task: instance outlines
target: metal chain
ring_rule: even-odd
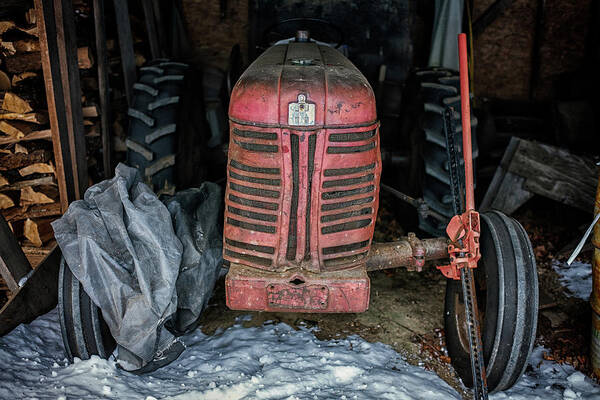
[[[468,332],[470,360],[473,379],[473,394],[475,400],[488,399],[488,394],[480,326],[473,270],[467,267],[460,268],[464,305]],[[450,107],[446,107],[444,113],[444,130],[446,141],[447,155],[453,201],[454,214],[459,215],[464,212],[463,179],[461,182],[459,171],[458,152],[456,148],[456,140],[455,136],[456,132],[453,119],[454,110]],[[464,245],[460,243],[461,248]]]

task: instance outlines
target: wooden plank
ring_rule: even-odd
[[[98,85],[101,115],[102,146],[104,177],[109,178],[113,176],[111,157],[112,148],[111,150],[110,113],[109,73],[108,56],[106,44],[104,0],[93,0],[93,6],[95,30],[96,38]]]
[[[72,149],[71,160],[74,178],[76,199],[82,198],[88,183],[85,138],[85,133],[83,125],[83,115],[81,101],[81,93],[79,69],[77,57],[77,42],[73,6],[72,1],[54,0],[55,17],[60,36],[62,26],[62,40],[58,40],[59,60],[61,67],[61,76],[67,116],[67,124],[69,136],[69,145]]]
[[[63,213],[67,209],[69,202],[81,198],[87,183],[87,166],[85,160],[85,147],[79,88],[79,79],[74,50],[74,34],[72,22],[65,31],[61,1],[57,0],[46,1],[35,0],[35,5],[37,17],[43,70],[56,168],[56,174],[59,186],[60,200]],[[65,44],[65,33],[69,34],[69,45]],[[67,4],[67,14],[72,18],[72,11]],[[71,57],[67,58],[67,46],[70,50],[69,54]],[[69,77],[74,79],[73,85],[69,81]],[[73,95],[75,87],[78,94]]]
[[[121,62],[123,70],[124,83],[127,100],[129,106],[132,106],[133,94],[133,85],[136,81],[136,73],[135,54],[133,46],[133,40],[129,16],[128,5],[128,0],[113,0],[116,17],[116,21],[121,57]]]
[[[572,154],[564,149],[540,143],[523,140],[520,140],[518,148],[509,167],[510,172],[525,178],[524,189],[557,201],[580,209],[586,212],[592,212],[597,185],[598,169],[593,160]]]
[[[3,216],[0,213],[0,274],[13,294],[19,290],[19,281],[26,276],[31,271],[31,267],[16,238]]]
[[[0,310],[0,335],[4,335],[11,331],[22,323],[26,323],[30,322],[37,317],[51,310],[56,306],[58,297],[58,274],[61,254],[59,248],[55,245],[53,249],[34,271],[28,279],[23,287],[18,290]]]
[[[148,37],[148,41],[150,46],[151,55],[152,59],[160,58],[160,50],[157,33],[156,24],[153,5],[151,0],[141,0]]]
[[[535,194],[543,196],[584,211],[591,212],[596,190],[598,169],[593,160],[571,154],[567,150],[544,144],[512,137],[508,147],[480,206],[480,210],[495,209],[500,210],[508,214],[513,212]]]
[[[524,178],[518,176],[508,171],[511,162],[518,146],[520,138],[512,137],[505,151],[502,159],[487,190],[483,200],[479,208],[482,211],[493,209],[502,211],[509,215],[515,211],[534,195],[523,188]]]

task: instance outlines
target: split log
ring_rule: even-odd
[[[25,176],[30,175],[36,173],[49,174],[47,173],[54,174],[55,170],[51,162],[47,163],[35,163],[17,170],[21,176]]]
[[[54,237],[54,233],[50,223],[55,219],[51,218],[33,220],[29,218],[25,220],[24,227],[24,236],[36,247],[40,247]]]
[[[81,69],[88,69],[92,67],[94,62],[93,56],[92,56],[90,48],[86,46],[86,47],[77,48],[78,66]]]
[[[27,39],[23,40],[18,40],[14,42],[13,41],[14,47],[18,53],[22,53],[39,52],[40,50],[39,41],[36,39]]]
[[[45,163],[49,161],[52,157],[52,153],[48,151],[44,150],[35,150],[28,154],[19,153],[15,154],[0,154],[0,170],[5,170],[3,171],[14,169],[21,168],[34,163]]]
[[[29,154],[29,152],[27,148],[19,143],[16,143],[14,147],[14,151],[15,155],[16,153]]]
[[[9,185],[9,181],[4,177],[1,174],[0,177],[0,187],[4,186]]]
[[[6,186],[0,187],[0,191],[21,190],[25,188],[36,186],[47,185],[57,185],[52,176],[45,176],[33,179],[18,181],[12,183]]]
[[[33,111],[33,108],[29,102],[21,97],[11,92],[5,93],[4,99],[2,105],[2,109],[3,109],[9,112],[25,114]]]
[[[22,245],[22,249],[27,259],[31,265],[34,269],[43,261],[56,245],[55,239],[50,239],[46,245],[45,243],[42,247],[31,246],[26,243]]]
[[[15,47],[14,42],[10,41],[0,41],[0,51],[3,53],[4,57],[10,57],[14,56],[17,52],[16,48]]]
[[[0,91],[7,91],[11,89],[11,81],[8,76],[5,72],[0,70]]]
[[[12,21],[0,21],[0,35],[1,35],[10,30],[16,28],[16,24]]]
[[[5,218],[8,222],[15,221],[23,220],[29,218],[37,218],[62,215],[62,211],[60,203],[54,203],[44,204],[20,207],[14,207],[10,209],[5,210],[3,214]]]
[[[15,206],[14,202],[9,196],[0,193],[0,210],[4,210]]]
[[[22,73],[28,71],[36,71],[41,70],[41,58],[39,52],[34,52],[30,53],[19,53],[5,59],[6,69],[9,72],[15,74]]]
[[[38,112],[27,113],[23,114],[23,113],[6,112],[4,113],[0,113],[0,120],[17,120],[29,122],[39,124],[46,124],[48,121],[48,116],[46,113]]]
[[[25,17],[26,22],[30,25],[36,25],[37,21],[36,16],[37,18],[35,8],[31,8],[26,12]]]
[[[4,133],[12,137],[17,139],[21,139],[28,135],[34,131],[34,125],[19,121],[9,121],[11,122],[0,120],[0,132]]]
[[[96,105],[91,105],[93,106],[88,106],[82,107],[83,117],[86,118],[94,117],[98,117],[99,115],[98,109]]]
[[[17,142],[21,141],[40,140],[44,139],[45,140],[52,140],[52,134],[50,129],[45,129],[47,130],[42,130],[33,132],[20,139],[15,138],[11,137],[0,137],[0,145],[5,144],[17,143]]]
[[[18,26],[15,22],[11,21],[0,21],[0,36],[6,32],[10,30],[18,30],[32,36],[38,36],[37,27],[35,24],[26,27]]]
[[[22,73],[13,75],[12,80],[12,86],[16,86],[19,85],[25,80],[37,77],[37,73],[33,72],[24,72]]]
[[[14,182],[11,184],[0,187],[0,191],[11,191],[20,190],[24,188],[35,186],[46,185],[55,185],[54,178],[51,176],[47,176],[34,179],[19,181]]]
[[[86,129],[86,137],[99,137],[100,135],[100,131],[99,127],[95,124],[93,124]]]
[[[54,203],[54,200],[43,193],[35,191],[31,186],[21,188],[20,205],[23,206],[38,204],[47,204]]]

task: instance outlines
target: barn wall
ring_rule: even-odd
[[[502,99],[521,100],[529,99],[531,85],[533,52],[538,0],[515,0],[513,4],[484,31],[475,41],[475,73],[474,88],[477,95]],[[535,100],[549,100],[553,94],[553,84],[559,74],[577,69],[583,64],[585,40],[589,25],[589,13],[591,0],[546,0],[544,10],[544,25],[540,41],[538,78],[533,91]],[[475,0],[474,21],[488,7],[492,4],[495,0]]]
[[[240,43],[245,60],[247,58],[248,30],[248,0],[228,0],[222,3],[227,4],[224,17],[221,12],[221,1],[215,0],[183,0],[184,16],[192,43],[196,50],[202,57],[205,63],[224,69],[226,68],[232,45]]]

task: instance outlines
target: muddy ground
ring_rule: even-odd
[[[259,325],[269,322],[283,322],[295,327],[316,327],[315,335],[320,339],[333,339],[356,334],[371,342],[381,342],[389,345],[404,356],[408,362],[433,370],[465,397],[470,397],[451,366],[444,346],[443,319],[445,279],[432,265],[421,273],[409,272],[403,269],[370,273],[371,285],[371,297],[369,311],[359,314],[321,314],[242,312],[229,310],[225,304],[224,277],[218,281],[215,294],[201,321],[202,331],[207,334],[232,326],[240,315],[251,315],[252,319],[243,323],[248,326]],[[569,216],[557,218],[556,213],[562,206],[542,199],[527,205],[514,216],[524,225],[531,237],[537,258],[540,282],[540,312],[537,343],[550,348],[547,358],[568,363],[590,376],[588,356],[590,324],[590,309],[587,302],[567,296],[551,266],[551,261],[559,256],[561,250],[579,234],[578,226],[587,218],[586,214],[568,211]],[[397,239],[405,233],[397,215],[393,212],[395,201],[383,195],[375,237],[379,241]],[[582,255],[583,260],[591,261],[591,253],[587,252]]]

